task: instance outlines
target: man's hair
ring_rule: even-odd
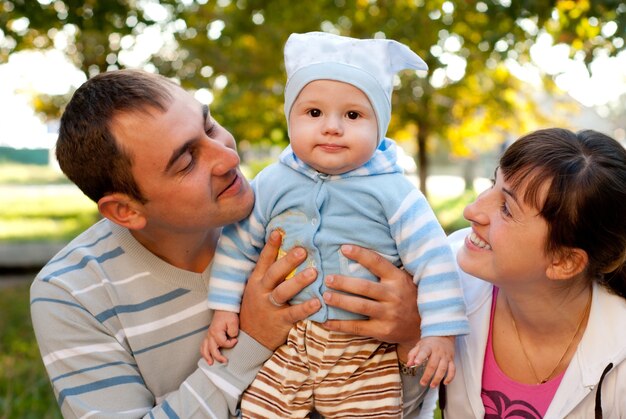
[[[564,129],[553,128],[534,132],[520,138],[507,149],[500,161],[500,167],[505,179],[515,191],[523,184],[526,188],[524,201],[538,210],[541,217],[548,222],[547,252],[554,253],[565,248],[579,248],[586,252],[589,259],[587,273],[602,282],[618,294],[626,298],[626,149],[615,140],[603,134],[590,130],[574,133]],[[545,201],[541,202],[543,186],[548,185]]]
[[[112,120],[118,115],[125,112],[146,112],[150,107],[165,112],[172,99],[171,92],[172,86],[177,86],[174,82],[162,76],[136,70],[119,70],[99,74],[86,82],[78,88],[67,105],[61,118],[58,140],[56,146],[56,155],[61,168],[65,175],[79,187],[83,193],[95,202],[107,194],[119,192],[124,193],[142,202],[146,201],[131,173],[132,156],[119,145],[111,131]]]

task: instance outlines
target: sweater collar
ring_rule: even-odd
[[[114,236],[124,251],[129,257],[129,262],[137,265],[137,270],[144,270],[145,274],[149,274],[154,279],[172,286],[183,288],[192,291],[206,292],[210,275],[211,263],[203,273],[197,273],[178,268],[168,263],[151,252],[133,237],[129,230],[110,221],[106,220],[110,225]]]

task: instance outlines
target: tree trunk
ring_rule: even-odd
[[[465,160],[463,169],[464,189],[466,191],[471,191],[475,188],[473,186],[476,173],[476,168],[477,162],[475,158],[470,158]]]
[[[426,182],[428,175],[428,164],[427,147],[428,129],[425,123],[420,123],[419,128],[417,135],[417,152],[418,170],[418,174],[420,189],[424,196],[428,197],[427,191]]]

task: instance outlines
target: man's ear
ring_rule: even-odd
[[[147,221],[143,211],[143,205],[136,200],[123,193],[115,193],[103,196],[98,202],[98,207],[99,211],[104,217],[121,226],[133,230],[139,230],[145,227]]]
[[[584,250],[577,248],[569,248],[555,254],[551,263],[548,267],[546,273],[549,278],[555,280],[567,280],[581,273],[586,269],[588,262],[588,255]]]

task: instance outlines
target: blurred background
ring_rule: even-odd
[[[387,38],[406,43],[429,64],[429,72],[403,73],[397,78],[389,136],[402,145],[405,172],[427,196],[448,233],[465,225],[461,209],[488,185],[500,153],[520,135],[535,129],[557,125],[575,130],[591,127],[626,143],[626,4],[620,1],[582,0],[453,0],[323,0],[300,2],[284,0],[115,0],[0,0],[0,307],[0,418],[33,418],[60,417],[55,400],[43,369],[29,323],[28,285],[40,267],[68,241],[98,219],[95,205],[70,184],[56,166],[54,151],[59,118],[73,91],[92,75],[121,68],[141,68],[173,78],[211,108],[215,118],[235,135],[247,177],[251,178],[275,158],[288,141],[282,106],[285,79],[282,50],[289,33],[319,30],[361,38]]]

